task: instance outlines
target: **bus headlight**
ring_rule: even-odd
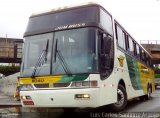
[[[22,86],[21,84],[20,90],[33,90],[34,89],[32,85],[30,84],[23,84]]]
[[[21,96],[21,100],[26,100],[26,96]]]

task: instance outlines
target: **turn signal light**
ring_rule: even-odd
[[[26,105],[34,105],[34,102],[32,101],[23,101],[23,104]]]
[[[92,81],[90,82],[91,86],[92,87],[96,87],[97,85],[97,81]]]

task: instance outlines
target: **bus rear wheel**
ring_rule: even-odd
[[[149,86],[147,91],[147,95],[145,95],[145,99],[147,100],[151,99],[151,93],[152,89],[151,91],[151,86]]]
[[[155,85],[155,89],[157,89],[157,85]]]
[[[117,102],[110,105],[110,106],[113,111],[117,111],[117,112],[122,110],[126,107],[127,103],[127,94],[125,89],[122,85],[118,85],[117,95],[118,99],[117,97]]]
[[[150,85],[149,87],[148,85],[147,94],[139,97],[141,101],[147,100],[151,99],[151,94],[152,90]]]

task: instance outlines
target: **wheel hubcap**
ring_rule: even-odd
[[[148,91],[148,98],[150,98],[151,94],[151,88],[149,88]]]
[[[119,89],[118,90],[118,102],[114,104],[117,106],[122,106],[124,102],[124,96],[123,92]]]

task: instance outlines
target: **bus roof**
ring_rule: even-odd
[[[34,13],[30,16],[33,17],[35,17],[43,15],[50,14],[54,13],[61,12],[74,9],[79,8],[93,6],[101,7],[103,9],[107,12],[108,12],[108,14],[112,15],[107,11],[106,10],[106,9],[99,4],[98,3],[88,2],[90,3],[80,4],[69,6],[60,7],[53,9],[49,10],[36,13]]]
[[[56,13],[70,10],[75,9],[86,7],[92,6],[96,6],[101,8],[107,12],[110,16],[112,16],[104,7],[97,3],[89,2],[90,3],[80,4],[69,6],[60,7],[53,9],[49,10],[40,12],[38,13],[33,13],[30,18],[35,17],[41,16],[49,14],[53,14]],[[124,28],[120,25],[121,24],[116,21],[118,20],[112,19],[117,23],[123,28],[125,32],[127,32],[130,36],[133,40],[134,39],[134,41],[139,45],[140,45],[141,48],[152,58],[152,57],[144,47],[136,41],[127,31],[128,30],[125,30],[125,28]]]

